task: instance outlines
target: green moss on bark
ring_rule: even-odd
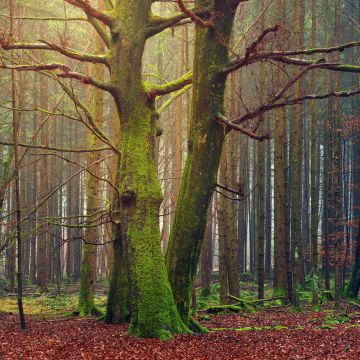
[[[158,213],[162,198],[155,157],[156,116],[142,79],[142,58],[147,37],[152,1],[128,0],[130,1],[116,1],[112,14],[117,19],[111,31],[111,41],[110,48],[111,58],[109,62],[111,79],[114,89],[113,94],[121,123],[119,147],[121,157],[118,172],[119,176],[116,184],[119,191],[118,222],[121,226],[119,234],[124,245],[129,285],[129,301],[131,312],[131,320],[130,333],[143,337],[166,339],[177,333],[189,331],[180,318],[173,297],[167,275],[164,260],[161,252]],[[108,303],[108,315],[113,311],[109,308],[119,303],[121,295],[121,284],[116,280],[116,269],[122,262],[121,256],[117,253],[114,260],[114,269]]]
[[[175,334],[189,331],[181,320],[174,302],[170,286],[168,281],[163,257],[161,251],[161,244],[158,217],[159,209],[162,199],[160,183],[158,178],[154,150],[156,128],[151,105],[147,103],[146,93],[136,88],[136,107],[122,128],[122,145],[121,149],[122,157],[120,175],[121,219],[123,225],[123,236],[126,242],[130,286],[131,320],[130,333],[143,337],[166,339],[170,338]]]
[[[214,190],[221,154],[226,132],[224,128],[215,121],[217,113],[224,113],[224,97],[226,78],[220,71],[229,61],[228,49],[226,45],[229,39],[236,9],[236,2],[228,1],[214,3],[214,10],[220,14],[214,21],[221,34],[221,40],[219,34],[208,28],[197,27],[196,33],[193,84],[192,118],[190,124],[188,146],[188,155],[185,167],[174,221],[170,237],[167,255],[167,269],[177,307],[185,324],[191,324],[191,296],[196,273],[206,225],[207,211]],[[208,5],[206,1],[198,1],[197,5]]]

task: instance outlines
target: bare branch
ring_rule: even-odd
[[[356,73],[360,73],[360,66],[347,64],[332,64],[324,63],[319,66],[319,68],[325,69],[333,71],[347,72]],[[283,56],[273,56],[275,57],[270,57],[270,59],[281,63],[293,65],[298,66],[307,66],[315,63],[317,61],[313,60],[305,60],[296,58],[292,58]]]
[[[12,18],[15,20],[23,20],[42,21],[86,21],[87,23],[88,19],[84,17],[40,17],[22,16],[16,16]],[[5,14],[0,14],[0,17],[6,18],[10,18],[10,16]]]
[[[32,65],[10,65],[2,63],[0,63],[0,68],[12,70],[23,71],[46,71],[61,70],[65,72],[70,71],[69,67],[63,64],[55,63],[50,64]]]
[[[1,47],[5,50],[46,50],[55,51],[60,53],[70,58],[78,60],[83,61],[94,63],[101,63],[107,66],[106,56],[102,55],[96,55],[83,53],[83,54],[75,50],[67,48],[63,48],[57,45],[46,42],[47,41],[40,40],[41,43],[11,43],[9,39],[5,39],[5,35],[0,33],[0,43]]]
[[[47,150],[62,152],[86,153],[88,153],[94,151],[96,152],[101,151],[111,150],[111,148],[103,148],[83,149],[79,149],[63,148],[59,148],[48,146],[43,145],[27,144],[20,143],[16,145],[24,148],[29,148]],[[2,141],[0,141],[0,145],[13,146],[14,146],[14,143]]]
[[[0,68],[21,71],[42,71],[46,70],[47,71],[60,70],[63,72],[58,74],[57,73],[57,77],[62,78],[68,78],[77,80],[81,82],[86,85],[91,85],[100,89],[111,93],[114,91],[114,87],[109,83],[104,83],[83,74],[76,72],[72,71],[68,66],[62,64],[54,63],[53,64],[37,65],[16,65],[0,64]]]
[[[109,83],[105,83],[80,73],[71,71],[67,71],[57,75],[60,78],[68,78],[77,80],[81,82],[86,85],[91,85],[100,89],[111,93],[114,91],[114,87]]]
[[[64,1],[74,6],[82,9],[85,13],[87,15],[90,17],[95,18],[102,22],[106,25],[110,27],[111,27],[114,21],[114,18],[92,7],[87,0],[66,0]]]
[[[300,97],[292,99],[279,103],[268,104],[260,106],[259,108],[240,117],[230,122],[233,124],[240,124],[257,117],[271,110],[277,109],[302,103],[307,100],[316,100],[325,99],[331,97],[349,97],[354,96],[360,94],[360,88],[355,89],[355,90],[335,92],[334,91],[322,94],[313,94]]]
[[[269,103],[274,103],[283,97],[287,90],[291,87],[304,76],[305,76],[307,72],[313,69],[320,68],[322,65],[323,61],[319,59],[319,61],[313,64],[309,65],[304,69],[302,70],[286,83],[282,89],[275,94],[274,98],[269,101]]]
[[[92,130],[95,135],[102,141],[106,144],[111,147],[111,149],[117,153],[120,153],[116,147],[112,142],[110,138],[97,126],[97,123],[92,114],[83,102],[79,100],[72,90],[65,84],[60,80],[58,76],[54,76],[54,77],[65,92],[74,103],[77,111],[79,107],[84,113],[89,123],[88,128]]]
[[[271,138],[269,134],[259,135],[239,125],[235,124],[235,122],[230,121],[225,117],[221,114],[218,114],[215,120],[221,124],[232,130],[235,130],[255,140],[259,141],[263,141]]]
[[[277,24],[264,30],[259,36],[250,46],[246,48],[245,59],[249,58],[250,55],[254,53],[256,53],[258,47],[264,40],[267,36],[268,34],[277,32],[280,28],[280,26],[281,25]]]
[[[177,0],[178,5],[182,12],[194,22],[202,27],[207,27],[212,29],[215,30],[215,26],[213,22],[210,20],[204,20],[198,16],[197,15],[196,13],[186,7],[183,0]]]
[[[360,41],[355,41],[357,42],[351,42],[342,44],[338,46],[321,48],[316,48],[300,50],[279,51],[267,52],[261,54],[261,55],[266,57],[279,56],[284,56],[305,55],[312,55],[322,53],[326,53],[341,52],[347,49],[354,47],[359,47],[360,45]]]
[[[48,50],[52,50],[56,51],[70,58],[78,60],[87,62],[104,64],[104,65],[108,66],[107,57],[106,55],[99,55],[83,53],[77,51],[73,49],[65,48],[63,48],[55,44],[52,44],[42,40],[39,40],[43,43],[48,46]],[[44,50],[47,50],[45,47]]]
[[[242,67],[261,61],[272,60],[288,64],[300,66],[305,66],[312,65],[320,60],[306,60],[287,57],[291,55],[311,55],[319,53],[330,53],[338,51],[343,51],[349,48],[360,46],[360,42],[351,42],[349,43],[345,43],[335,47],[307,49],[303,50],[279,51],[267,52],[255,54],[250,54],[250,56],[233,59],[221,72],[226,75],[239,69]],[[344,64],[328,64],[324,62],[320,68],[326,68],[333,71],[354,72],[360,72],[360,68],[359,66]]]

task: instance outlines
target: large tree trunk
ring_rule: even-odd
[[[131,320],[130,333],[143,337],[169,338],[174,334],[188,331],[179,316],[168,281],[163,256],[161,250],[161,241],[159,225],[159,210],[162,199],[160,183],[157,174],[157,166],[155,156],[156,118],[153,103],[149,97],[142,80],[142,58],[147,37],[146,30],[143,24],[148,22],[152,1],[129,0],[116,2],[114,12],[118,17],[118,26],[112,27],[111,50],[112,54],[111,67],[111,79],[114,86],[113,94],[117,107],[121,124],[121,137],[119,147],[121,155],[118,180],[120,233],[126,249],[130,294]],[[108,302],[114,302],[115,287],[111,287]],[[115,254],[114,269],[123,259]],[[116,282],[117,273],[113,271],[112,284]]]
[[[218,113],[224,113],[224,96],[226,77],[223,75],[219,75],[217,71],[227,63],[229,58],[227,44],[230,35],[238,1],[214,1],[213,10],[220,14],[214,21],[221,34],[221,40],[217,31],[197,25],[195,44],[195,55],[193,79],[193,92],[192,117],[188,137],[188,152],[174,221],[170,237],[167,255],[167,266],[169,277],[177,307],[184,322],[190,324],[190,317],[191,297],[206,225],[207,212],[215,185],[225,133],[224,129],[215,120]],[[198,0],[197,5],[208,5],[208,1]]]

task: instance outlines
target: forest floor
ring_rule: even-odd
[[[195,359],[349,359],[360,359],[360,313],[358,308],[344,306],[338,311],[333,310],[332,304],[327,304],[319,312],[306,309],[300,312],[287,308],[265,309],[252,313],[243,314],[235,313],[229,314],[203,315],[198,319],[212,331],[206,334],[180,335],[169,341],[162,341],[151,339],[140,339],[127,335],[127,324],[107,325],[93,318],[81,318],[73,316],[58,316],[60,307],[64,312],[64,303],[68,304],[69,311],[76,300],[71,298],[59,300],[42,298],[36,299],[25,299],[25,310],[35,309],[32,314],[27,316],[27,329],[20,331],[16,311],[16,298],[0,298],[0,360],[25,359],[68,359]],[[98,297],[98,303],[104,302],[104,298]]]

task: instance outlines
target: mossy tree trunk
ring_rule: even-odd
[[[121,138],[118,146],[121,156],[119,167],[118,187],[119,229],[117,240],[121,240],[126,250],[130,296],[131,320],[130,333],[143,337],[168,338],[174,334],[188,331],[179,316],[171,291],[161,250],[159,223],[158,215],[162,197],[155,156],[156,118],[153,99],[142,79],[142,59],[146,40],[160,29],[163,22],[151,14],[152,1],[128,0],[130,1],[116,1],[114,9],[108,13],[112,15],[110,27],[111,31],[110,50],[111,57],[108,62],[111,75],[111,91],[116,103],[121,124],[120,133]],[[115,253],[114,266],[108,303],[114,308],[119,290],[115,285],[120,283],[117,278],[123,257]]]
[[[344,292],[344,296],[348,298],[357,298],[360,288],[360,221],[359,219],[358,232],[357,238],[356,240],[355,257],[352,270],[351,276],[349,281],[345,288]]]
[[[196,32],[193,83],[193,91],[192,114],[188,137],[188,154],[186,162],[174,221],[170,237],[167,255],[167,266],[169,277],[177,307],[184,322],[190,326],[191,320],[191,297],[206,225],[207,210],[210,204],[216,180],[225,134],[224,128],[215,121],[218,113],[224,113],[224,96],[226,77],[220,70],[229,62],[228,43],[236,10],[239,2],[227,0],[211,2],[212,10],[220,15],[213,20],[218,31],[197,24]],[[208,1],[198,0],[195,5],[199,7],[209,5]]]
[[[204,235],[204,239],[201,254],[200,276],[201,282],[201,295],[206,296],[210,295],[211,276],[213,269],[213,227],[213,210],[211,204],[209,207],[208,218],[206,228]]]

